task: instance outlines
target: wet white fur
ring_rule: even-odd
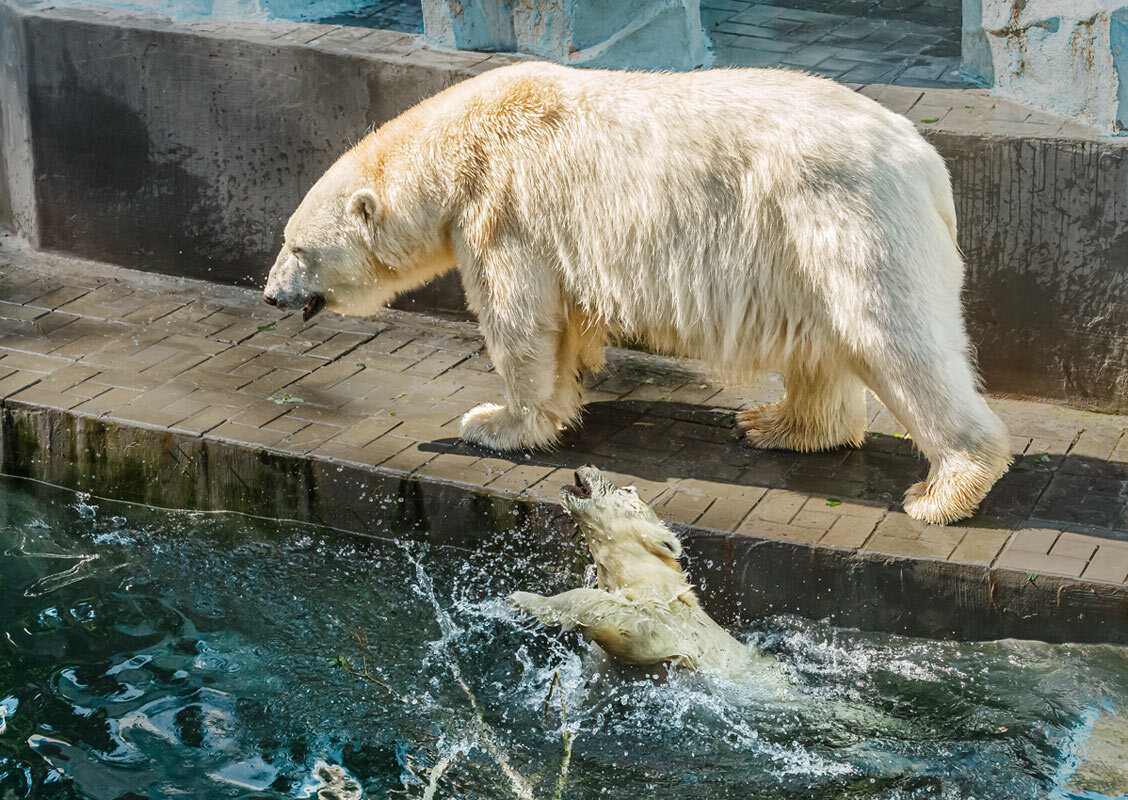
[[[562,505],[579,526],[597,568],[597,588],[577,588],[549,597],[527,592],[514,592],[508,599],[509,604],[536,617],[542,624],[575,628],[614,657],[631,664],[669,663],[692,669],[714,672],[733,677],[785,684],[775,660],[739,642],[706,614],[678,561],[683,549],[676,535],[664,525],[632,487],[617,487],[590,465],[577,471],[578,479],[591,490],[591,497],[580,498],[565,490],[561,493]]]
[[[878,395],[931,461],[930,475],[905,496],[908,514],[934,523],[971,514],[1009,462],[1006,431],[979,396],[961,316],[962,271],[949,178],[943,160],[906,119],[831,81],[783,70],[710,70],[679,75],[580,70],[538,63],[497,69],[451,88],[370,135],[326,173],[291,219],[284,248],[266,289],[280,297],[325,293],[328,308],[345,313],[370,313],[394,295],[456,265],[508,393],[506,406],[478,406],[463,421],[463,437],[500,451],[549,445],[581,412],[580,371],[602,367],[602,347],[611,337],[631,337],[672,353],[698,358],[739,377],[766,369],[784,373],[788,394],[782,402],[744,412],[737,418],[752,445],[809,451],[859,443],[865,434],[864,387]]]

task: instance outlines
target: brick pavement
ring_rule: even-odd
[[[1091,139],[1099,136],[1093,129],[1064,118],[1028,109],[1015,103],[992,96],[988,90],[971,88],[943,81],[892,80],[891,75],[879,75],[872,79],[859,72],[828,70],[823,72],[910,119],[925,133],[946,131],[1008,137],[1033,137]],[[470,75],[525,59],[521,56],[426,48],[421,35],[369,28],[338,18],[332,23],[252,24],[197,22],[179,24],[186,29],[205,33],[213,28],[253,40],[262,39],[307,45],[330,51],[338,50],[396,60],[406,64],[447,65]],[[760,66],[788,66],[779,60],[763,63],[751,59],[747,63],[732,61],[729,65]],[[795,67],[818,73],[819,69],[796,63]],[[744,0],[709,0],[735,4],[748,3]]]
[[[502,388],[474,324],[390,311],[366,320],[323,314],[309,324],[263,305],[257,292],[28,253],[0,236],[0,403],[62,410],[137,425],[416,475],[492,491],[553,500],[574,467],[591,461],[637,487],[665,518],[677,523],[825,547],[1007,568],[1038,575],[1059,575],[1118,584],[1128,582],[1128,417],[1103,415],[1008,398],[990,401],[1009,426],[1017,461],[973,519],[948,527],[920,524],[901,513],[899,501],[904,489],[927,469],[900,427],[880,405],[871,401],[870,435],[863,447],[810,455],[750,450],[733,438],[733,409],[780,398],[782,385],[772,377],[750,386],[726,386],[698,372],[691,364],[615,349],[607,372],[591,381],[584,423],[552,451],[500,456],[467,446],[456,439],[459,416],[477,403],[502,399]]]
[[[959,0],[702,0],[702,22],[711,39],[718,66],[787,67],[802,69],[845,82],[869,84],[874,83],[929,87],[967,87],[967,83],[958,75],[961,39],[961,8]]]
[[[786,66],[853,83],[881,83],[930,87],[967,87],[966,83],[957,73],[960,64],[961,10],[959,0],[701,0],[701,19],[715,57],[715,65],[758,67]],[[421,3],[380,0],[355,11],[320,20],[324,23],[385,29],[409,33],[422,33]]]

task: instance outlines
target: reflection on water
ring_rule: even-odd
[[[793,618],[768,619],[746,637],[779,658],[795,681],[785,693],[688,674],[623,675],[596,662],[575,634],[547,634],[508,608],[500,599],[516,588],[548,593],[579,585],[583,565],[570,541],[531,547],[518,531],[471,551],[359,538],[304,526],[222,514],[168,512],[107,502],[5,478],[0,481],[0,797],[597,798],[1100,798],[1127,793],[1128,650],[1115,647],[1046,645],[1032,642],[948,643],[863,633]],[[347,673],[362,668],[356,630],[367,634],[365,661],[374,682]],[[554,673],[561,677],[560,694],[545,702]]]

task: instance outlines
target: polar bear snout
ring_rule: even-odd
[[[602,474],[600,470],[590,463],[574,471],[574,484],[566,484],[561,488],[560,495],[563,507],[572,515],[582,511],[586,507],[610,494],[620,488]]]
[[[302,309],[304,321],[308,321],[325,307],[326,301],[324,294],[314,288],[309,269],[305,266],[292,249],[283,248],[270,271],[263,295],[264,303],[286,310]]]

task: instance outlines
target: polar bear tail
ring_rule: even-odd
[[[947,229],[954,245],[962,258],[963,254],[958,242],[957,215],[952,191],[950,174],[942,157],[935,153],[935,158],[929,161],[929,181],[934,207]]]

